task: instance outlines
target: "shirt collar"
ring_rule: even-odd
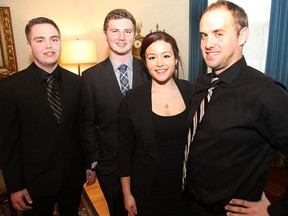
[[[44,70],[39,67],[34,63],[33,64],[34,68],[38,75],[40,83],[42,81],[43,81],[46,76],[50,74],[50,73],[48,73]],[[51,74],[52,74],[57,78],[55,79],[60,79],[60,67],[58,64],[57,66],[53,72]]]
[[[126,62],[122,63],[121,63],[110,55],[109,58],[112,64],[114,70],[116,73],[116,71],[119,67],[122,64],[126,64],[128,68],[132,71],[133,71],[133,57],[131,54],[130,56],[127,60]]]
[[[245,59],[243,55],[242,58],[235,63],[231,66],[219,74],[218,76],[221,81],[229,85],[231,85],[233,82],[238,76],[245,67],[247,67],[247,64]],[[212,74],[215,74],[213,71]]]

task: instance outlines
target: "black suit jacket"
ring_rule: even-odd
[[[0,81],[0,147],[0,159],[7,188],[10,193],[27,188],[31,195],[42,196],[52,195],[56,194],[61,186],[64,172],[67,173],[69,180],[68,184],[75,188],[82,187],[85,180],[85,161],[83,148],[81,142],[79,118],[80,116],[81,95],[83,83],[80,77],[60,67],[63,91],[62,93],[63,115],[61,127],[58,125],[49,106],[46,96],[42,88],[33,62],[28,68]]]
[[[117,169],[117,111],[120,103],[123,97],[111,62],[109,57],[102,62],[88,69],[82,73],[87,89],[85,96],[89,98],[84,101],[89,101],[91,102],[87,107],[84,117],[86,124],[84,131],[84,137],[86,144],[91,147],[88,150],[89,158],[93,158],[90,163],[96,161],[98,162],[96,170],[102,174],[107,175],[113,172]],[[141,67],[140,63],[137,59],[133,58],[133,88],[137,87],[147,80],[147,72]],[[96,148],[97,154],[94,154]]]
[[[119,156],[119,170],[120,176],[131,176],[132,185],[136,186],[148,194],[149,194],[155,178],[159,164],[158,147],[153,126],[153,120],[151,98],[151,82],[146,83],[138,88],[127,93],[122,102],[119,108],[118,117]],[[194,90],[194,85],[187,81],[174,78],[177,85],[181,93],[187,109],[189,109],[189,99]],[[188,135],[188,120],[187,123],[187,133]]]

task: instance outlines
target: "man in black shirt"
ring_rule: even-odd
[[[209,89],[211,77],[217,76],[220,80],[220,84],[214,90],[209,103],[205,107],[205,113],[200,123],[192,125],[189,149],[186,153],[188,157],[187,163],[186,186],[188,193],[191,214],[207,216],[211,215],[240,215],[232,212],[242,213],[246,215],[255,215],[253,211],[259,215],[288,215],[288,196],[287,192],[278,200],[274,203],[270,204],[265,195],[261,196],[264,189],[273,155],[275,149],[279,149],[288,156],[288,150],[287,146],[288,140],[288,114],[287,110],[288,104],[288,94],[285,87],[253,68],[248,66],[242,53],[243,47],[249,35],[248,19],[244,10],[233,3],[226,1],[219,1],[210,6],[204,12],[200,21],[201,47],[202,53],[207,65],[212,69],[212,73],[202,76],[196,81],[197,91],[192,97],[192,103],[190,113],[190,121],[195,120],[195,111],[199,112],[199,105]]]

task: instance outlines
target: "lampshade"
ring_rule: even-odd
[[[61,62],[61,63],[68,64],[80,64],[91,63],[95,63],[97,62],[96,49],[96,42],[91,40],[73,40],[69,41],[62,41]]]

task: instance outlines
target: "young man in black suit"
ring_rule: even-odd
[[[103,28],[106,40],[110,50],[110,54],[108,58],[96,65],[84,71],[82,75],[90,93],[85,95],[90,98],[91,104],[90,109],[87,109],[87,115],[84,115],[87,127],[84,134],[85,140],[90,147],[96,144],[97,154],[91,163],[95,162],[97,177],[107,202],[111,216],[127,215],[124,205],[119,176],[117,168],[117,111],[124,94],[127,89],[136,87],[147,81],[147,76],[141,69],[139,61],[132,56],[132,47],[135,37],[136,22],[132,15],[126,9],[115,9],[108,14],[105,19]],[[126,82],[123,88],[122,83],[120,68],[121,64],[125,69]]]
[[[15,209],[23,211],[23,215],[42,216],[53,216],[54,205],[58,202],[58,209],[61,216],[77,216],[82,191],[86,176],[85,171],[86,161],[81,140],[80,118],[81,104],[81,98],[83,83],[80,77],[62,68],[57,64],[61,51],[61,40],[59,27],[51,20],[42,16],[28,21],[25,31],[29,47],[33,57],[33,62],[28,68],[0,81],[0,141],[1,145],[0,160],[3,171],[5,182]],[[94,183],[96,175],[94,171],[87,170],[87,185]]]

